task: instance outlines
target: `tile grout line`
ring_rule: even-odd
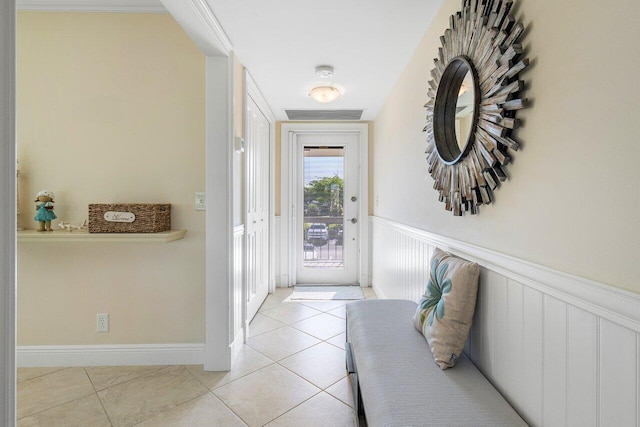
[[[96,390],[97,393],[101,392],[114,387],[129,383],[148,376],[158,372],[165,369],[172,367],[180,366],[182,365],[119,365],[115,366],[97,366],[95,367],[91,366],[82,368],[87,369],[101,367],[120,368],[132,366],[141,366],[145,367],[155,366],[159,366],[158,368],[141,375],[116,384],[111,385],[107,386],[100,390]]]
[[[134,427],[150,420],[154,418],[163,413],[171,411],[182,406],[192,402],[208,394],[212,394],[215,398],[219,400],[224,404],[215,394],[192,373],[187,367],[187,365],[175,365],[183,368],[199,383],[207,390],[205,392],[179,404],[156,413],[149,417],[134,424],[128,427]]]
[[[182,367],[193,376],[189,370],[183,365],[159,365],[160,367],[144,374],[122,382],[108,386],[101,390],[97,391],[86,369],[92,367],[85,367],[85,372],[89,378],[93,386],[97,396],[112,426],[114,427],[114,423],[112,421],[110,416],[99,395],[99,393],[112,388],[126,384],[148,377],[168,368],[175,367]],[[136,424],[143,422],[153,417],[153,416],[144,420],[143,420]],[[207,390],[208,390],[208,387],[204,386]],[[122,366],[126,368],[126,365]]]
[[[352,407],[327,391],[326,390],[346,378],[346,370],[345,372],[345,376],[324,388],[318,386],[312,382],[280,363],[281,361],[317,346],[322,343],[325,343],[339,350],[345,350],[326,341],[332,339],[346,332],[346,331],[341,332],[326,339],[321,339],[295,327],[293,324],[299,322],[319,316],[321,314],[328,314],[338,319],[345,320],[338,316],[334,316],[326,311],[322,311],[318,314],[304,319],[297,320],[292,322],[287,322],[285,325],[314,338],[320,340],[320,342],[285,357],[275,362],[278,366],[283,368],[297,377],[320,390],[318,393],[316,393],[288,410],[282,414],[272,419],[263,425],[264,426],[282,417],[296,408],[323,392],[339,402],[352,409]],[[328,311],[336,310],[341,307],[336,307]],[[252,347],[252,348],[267,357],[268,357],[258,350]],[[301,301],[295,303],[304,305]],[[318,310],[316,308],[305,306],[306,307]],[[273,319],[275,320],[282,321],[279,319]]]
[[[234,415],[244,424],[249,427],[249,424],[237,413],[223,400],[218,396],[215,394],[213,390],[209,390],[209,394],[210,393],[220,402]]]
[[[19,384],[25,383],[33,380],[47,376],[52,374],[61,372],[65,370],[71,369],[71,367],[61,367],[61,369],[60,369],[40,375],[39,375],[35,377],[20,381],[16,381],[16,385]],[[35,368],[17,368],[20,369],[38,369],[38,367],[33,367]]]
[[[254,338],[267,333],[272,332],[276,330],[280,329],[284,327],[289,326],[288,324],[283,324],[283,325],[267,331],[262,332],[258,334],[247,337],[247,340]]]
[[[264,424],[262,424],[262,427],[264,427],[289,413],[290,412],[315,397],[324,392],[321,389],[319,392],[314,394],[308,398],[276,417],[270,420]]]
[[[22,417],[17,420],[28,418],[45,412],[65,405],[76,401],[84,398],[91,395],[90,393],[58,404]],[[71,367],[67,367],[67,368],[37,377],[32,379],[39,378],[63,371],[65,370],[72,369]],[[21,382],[23,383],[31,380],[31,379]],[[95,394],[95,387],[94,392]],[[86,375],[86,370],[85,373]]]
[[[98,393],[98,391],[92,379],[87,370],[87,367],[83,367],[83,369],[89,380],[94,390],[94,392],[111,426],[114,427],[113,421],[112,421],[110,416],[105,407],[103,402]]]
[[[280,321],[278,322],[284,323],[288,326],[289,326],[294,323],[295,323],[315,317],[325,313],[315,309],[312,309],[319,312],[310,316],[301,318],[302,319],[297,319],[293,321],[289,322],[289,321],[286,322],[281,319],[280,319],[270,316],[264,312],[259,312],[264,315],[268,317],[273,320]],[[311,309],[312,308],[304,306],[307,308]]]
[[[96,393],[94,391],[93,393],[82,396],[63,403],[57,404],[55,405],[40,411],[18,418],[18,421],[27,418],[35,416],[56,408],[58,408],[67,404],[75,402],[78,400],[85,398],[91,395]]]
[[[210,389],[210,393],[212,393],[216,398],[247,426],[249,426],[249,423],[237,413],[221,398],[215,394],[215,391]],[[273,363],[259,369],[248,374],[233,380],[216,388],[217,389],[221,388],[228,385],[233,382],[239,379],[260,371],[274,365],[280,365],[276,362]],[[268,421],[270,422],[274,420]]]
[[[221,384],[213,388],[209,387],[196,377],[201,384],[211,392],[215,394],[214,391],[218,389],[228,385],[236,381],[246,377],[261,370],[278,363],[276,361],[254,349],[255,348],[248,346],[253,350],[257,352],[262,356],[272,361],[269,364],[247,373],[243,375],[233,379],[223,384]],[[194,377],[196,376],[192,373],[191,373]],[[203,371],[206,372],[211,372],[209,371]],[[225,372],[230,372],[229,370]]]
[[[310,381],[294,371],[283,365],[278,362],[276,362],[277,365],[285,369],[315,387],[321,390],[321,391],[325,391],[326,389],[319,386]],[[345,377],[340,378],[339,380],[333,383],[327,387],[327,388],[342,380],[342,379],[346,377],[345,373]]]

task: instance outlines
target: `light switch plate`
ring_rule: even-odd
[[[195,210],[198,211],[204,211],[206,207],[206,202],[205,193],[203,192],[196,192],[195,195]]]

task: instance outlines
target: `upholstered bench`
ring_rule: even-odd
[[[417,307],[415,302],[404,300],[363,300],[350,303],[346,306],[346,339],[347,367],[353,387],[355,409],[361,424],[365,418],[368,427],[466,426],[485,427],[506,426],[512,427],[527,425],[517,413],[463,353],[453,368],[443,370],[436,364],[424,336],[413,326],[412,319]]]

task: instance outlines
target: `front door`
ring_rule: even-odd
[[[296,143],[296,195],[295,232],[296,284],[358,284],[358,194],[358,135],[353,133],[299,134]]]
[[[269,159],[269,144],[270,134],[269,123],[249,95],[247,99],[246,118],[245,164],[246,194],[245,202],[246,216],[246,274],[247,322],[251,321],[255,315],[268,294],[269,272]]]

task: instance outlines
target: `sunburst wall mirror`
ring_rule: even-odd
[[[445,208],[456,216],[462,216],[464,212],[479,213],[479,205],[492,203],[493,192],[507,177],[505,169],[511,158],[511,152],[517,150],[519,145],[512,137],[512,133],[520,124],[515,113],[526,106],[527,100],[521,97],[524,85],[518,74],[530,64],[527,58],[522,58],[522,46],[519,42],[525,27],[509,13],[514,2],[510,0],[463,0],[461,11],[450,17],[450,26],[440,38],[441,43],[429,83],[426,122],[427,158],[428,170],[434,181],[434,187],[439,193],[439,200],[445,203]]]

